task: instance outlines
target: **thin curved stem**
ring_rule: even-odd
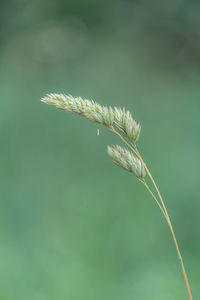
[[[153,198],[160,209],[166,220],[167,220],[167,216],[166,216],[164,211],[161,205],[153,193],[148,185],[144,179],[142,180],[138,177],[136,176],[139,181],[143,184]]]
[[[118,133],[115,129],[111,128],[113,129],[109,129],[114,133],[119,137],[120,137],[120,139],[134,152],[137,156],[137,152],[123,137],[119,134],[121,133]]]
[[[192,300],[192,296],[190,287],[188,279],[184,265],[180,250],[178,244],[173,228],[170,218],[165,205],[163,199],[157,186],[149,170],[143,160],[138,151],[136,147],[135,148],[135,152],[143,164],[157,192],[162,205],[165,213],[165,218],[168,224],[174,242],[178,257],[181,267],[185,282],[189,298],[189,300]],[[153,195],[152,196],[154,199]]]
[[[166,220],[167,220],[167,217],[161,205],[153,193],[150,188],[145,181],[141,181],[144,185],[150,194],[153,198],[160,209]]]
[[[136,146],[135,145],[135,150],[134,148],[135,152],[134,153],[136,154],[143,164],[145,169],[151,180],[156,190],[158,195],[161,202],[166,215],[169,219],[170,219],[165,205],[163,199],[157,186],[153,178],[153,177],[150,172],[143,160]]]
[[[166,220],[170,230],[179,260],[183,275],[188,294],[189,298],[189,300],[192,300],[192,296],[190,287],[188,279],[186,272],[181,254],[176,237],[173,228],[169,215],[162,197],[160,192],[155,182],[153,177],[150,172],[143,160],[136,146],[135,145],[132,147],[116,130],[112,129],[111,129],[113,133],[115,133],[137,156],[141,161],[144,166],[144,167],[156,190],[160,200],[161,204],[159,202],[145,181],[140,180],[145,186],[153,198],[156,202],[163,214]]]

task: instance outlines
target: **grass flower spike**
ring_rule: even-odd
[[[108,146],[108,154],[116,165],[134,174],[137,178],[145,187],[148,191],[161,211],[167,223],[172,236],[182,271],[189,299],[192,300],[192,296],[189,283],[183,261],[180,251],[172,225],[169,215],[162,197],[154,179],[142,158],[137,148],[136,144],[140,137],[141,127],[133,118],[130,112],[124,109],[113,107],[115,108],[102,106],[90,100],[84,100],[80,97],[76,98],[70,95],[56,94],[49,94],[41,99],[42,102],[70,112],[76,114],[83,116],[92,121],[105,126],[120,138],[133,153],[117,145],[112,147]],[[145,178],[147,173],[152,185],[152,188],[146,183]]]
[[[120,108],[114,107],[115,108],[101,106],[97,103],[93,101],[89,100],[84,100],[79,97],[75,98],[70,95],[54,94],[49,94],[40,100],[47,104],[55,106],[58,108],[68,111],[72,113],[84,116],[90,120],[97,123],[101,124],[105,126],[111,130],[119,130],[124,136],[128,138],[133,146],[138,141],[140,134],[141,126],[134,121],[130,112]]]
[[[132,173],[137,177],[142,179],[143,178],[146,176],[146,172],[144,167],[140,160],[127,150],[117,145],[112,147],[108,146],[107,151],[109,155],[112,159],[115,164],[124,169]]]

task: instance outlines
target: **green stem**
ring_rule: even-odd
[[[149,170],[143,160],[138,151],[136,147],[135,146],[136,153],[139,159],[140,159],[144,166],[146,171],[150,178],[157,192],[163,208],[164,209],[163,213],[168,224],[174,243],[177,253],[178,257],[181,267],[185,282],[189,298],[189,300],[192,300],[192,296],[190,287],[188,279],[184,265],[180,250],[178,244],[173,228],[171,221],[169,216],[165,205],[163,199],[155,182]],[[150,189],[146,186],[151,195],[154,199],[155,200],[154,196]]]
[[[153,193],[150,188],[145,181],[146,180],[141,181],[143,180],[140,180],[146,188],[150,194],[153,198],[160,209],[166,220],[167,220],[167,217],[161,205]]]
[[[188,279],[184,265],[180,250],[178,244],[169,215],[162,197],[160,192],[149,170],[143,160],[135,145],[131,146],[116,130],[112,129],[113,132],[118,136],[119,136],[122,141],[125,142],[128,147],[136,154],[143,164],[145,169],[153,184],[156,190],[160,200],[162,207],[161,206],[157,199],[148,186],[145,181],[140,180],[145,186],[161,210],[166,220],[170,230],[173,240],[177,253],[180,264],[182,271],[184,279],[188,294],[189,298],[189,300],[192,300],[192,296],[190,287]]]

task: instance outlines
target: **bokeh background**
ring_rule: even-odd
[[[33,0],[1,0],[0,9],[0,121],[1,139],[0,154],[1,158],[0,177],[1,194],[0,209],[0,298],[10,300],[95,300],[130,300],[134,299],[151,300],[178,300],[188,299],[183,279],[172,240],[165,221],[151,198],[134,176],[114,166],[106,153],[106,146],[121,142],[107,130],[84,119],[45,105],[38,100],[48,92],[67,93],[96,101],[103,105],[124,106],[132,111],[134,117],[142,126],[142,133],[138,146],[157,181],[166,202],[182,252],[195,300],[200,299],[200,222],[199,218],[200,204],[199,179],[200,127],[200,2],[196,0],[127,0],[123,1],[117,0]],[[101,133],[97,137],[98,127]]]

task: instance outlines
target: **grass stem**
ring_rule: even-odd
[[[149,170],[143,160],[136,147],[135,147],[134,151],[143,164],[145,169],[151,180],[156,190],[162,205],[163,209],[164,209],[163,214],[165,211],[165,214],[164,215],[169,227],[174,243],[177,253],[178,257],[181,267],[183,275],[187,290],[189,298],[189,300],[192,300],[192,296],[190,287],[188,279],[184,265],[182,257],[178,244],[174,231],[169,215],[167,210],[160,192]],[[153,193],[150,192],[152,191],[149,191],[152,196],[154,199],[155,200]],[[149,190],[147,186],[145,187]]]
[[[142,162],[147,173],[155,188],[157,193],[160,200],[160,203],[157,199],[147,184],[144,180],[140,180],[144,185],[157,204],[165,218],[169,227],[173,240],[176,250],[180,264],[182,271],[186,287],[189,298],[189,300],[193,300],[192,295],[188,279],[184,265],[181,253],[178,244],[174,231],[170,218],[163,199],[154,179],[146,165],[143,160],[136,146],[131,146],[116,130],[112,129],[113,133],[115,133],[137,156],[141,161]]]

